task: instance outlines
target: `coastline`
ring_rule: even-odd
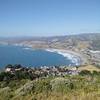
[[[72,61],[72,63],[73,63],[77,66],[85,64],[86,60],[86,58],[84,58],[82,54],[72,51],[68,50],[60,49],[43,49],[50,52],[54,52],[59,54]]]
[[[54,52],[61,55],[72,62],[74,64],[77,66],[82,65],[84,64],[84,60],[82,55],[76,52],[68,50],[60,49],[55,49],[51,48],[53,49],[49,48],[44,48],[43,50],[50,52]],[[23,49],[29,50],[32,49],[29,47],[27,47]],[[35,48],[31,48],[33,49],[31,50],[35,50]],[[70,63],[69,67],[71,65]]]
[[[87,63],[87,58],[83,56],[83,54],[70,50],[61,49],[47,48],[42,49],[49,52],[54,52],[59,54],[66,58],[67,59],[71,60],[73,64],[75,64],[76,66],[85,65],[83,64]],[[24,49],[30,50],[30,49],[34,50],[37,48],[28,47],[28,46],[25,48]]]
[[[76,65],[76,66],[83,65],[86,63],[86,57],[85,57],[80,53],[74,51],[62,49],[46,48],[42,49],[49,52],[54,52],[59,54],[66,58],[67,59],[69,59],[72,63]],[[25,46],[24,48],[22,45],[23,49],[28,50],[34,50],[37,48],[33,48],[29,46]],[[14,46],[16,46],[15,44]],[[19,46],[18,44],[17,46]],[[70,65],[69,64],[69,66],[70,66]]]

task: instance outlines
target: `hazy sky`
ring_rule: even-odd
[[[100,0],[0,0],[0,36],[24,36],[22,35],[29,36],[40,36],[59,35],[64,35],[74,33],[79,33],[100,32]]]

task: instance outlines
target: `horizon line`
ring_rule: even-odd
[[[38,35],[40,36],[30,35],[20,35],[12,36],[14,35],[10,36],[0,36],[0,38],[21,38],[25,37],[25,38],[29,37],[30,39],[30,37],[39,38],[43,38],[54,37],[67,36],[82,35],[87,34],[100,34],[100,32],[95,32],[97,33],[93,32],[88,33],[90,32],[86,33],[82,32],[84,33],[74,33],[70,34],[72,33],[67,34],[63,35],[65,34],[61,35],[48,35],[50,36],[46,35],[42,35],[44,36]]]

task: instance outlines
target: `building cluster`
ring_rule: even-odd
[[[54,66],[50,67],[46,66],[34,68],[24,67],[20,66],[22,65],[19,65],[15,66],[8,66],[5,68],[5,72],[9,72],[13,74],[18,71],[22,72],[26,72],[29,73],[34,74],[40,77],[45,76],[45,77],[50,76],[57,76],[72,75],[78,75],[80,71],[79,71],[77,67],[73,67],[69,69],[66,67],[62,66],[58,67],[60,66]]]

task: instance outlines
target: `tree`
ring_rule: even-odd
[[[8,72],[1,72],[0,75],[0,81],[9,81],[9,80],[13,79],[14,75]]]

